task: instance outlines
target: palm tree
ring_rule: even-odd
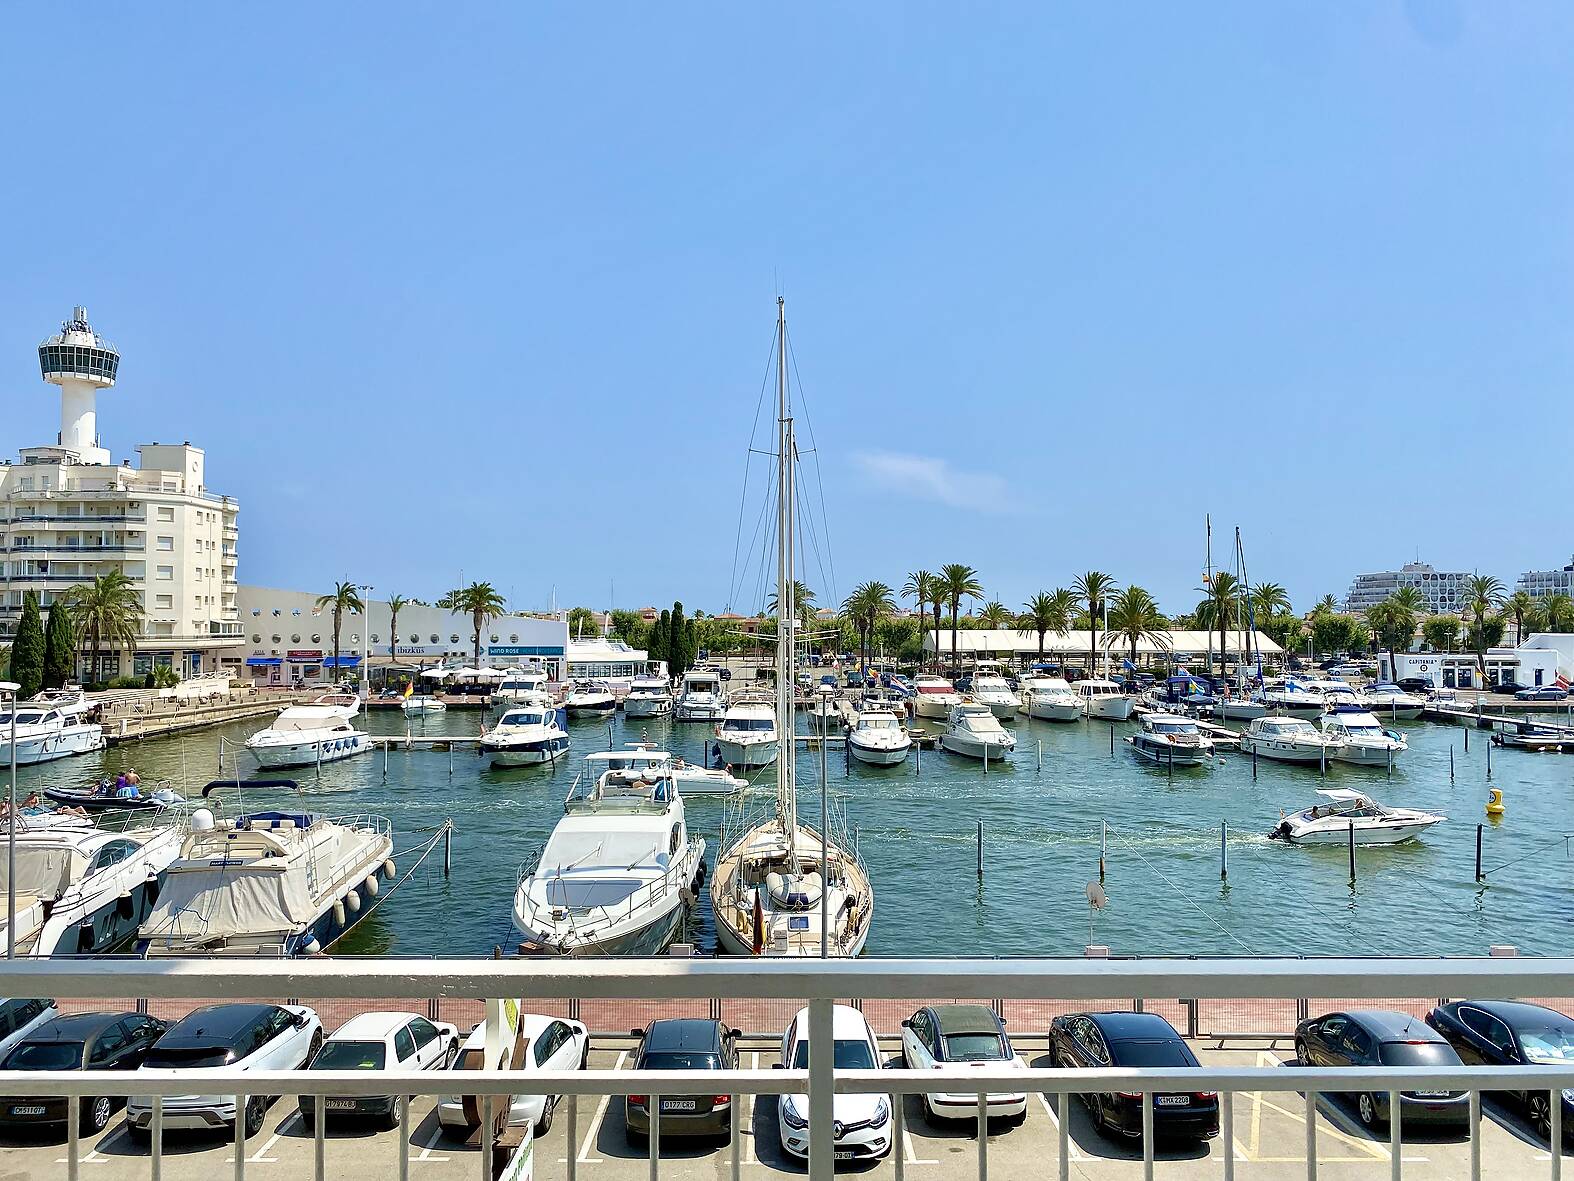
[[[1365,612],[1367,622],[1373,633],[1375,643],[1388,649],[1390,679],[1397,679],[1396,648],[1402,644],[1408,649],[1413,640],[1416,627],[1416,611],[1413,604],[1424,601],[1416,587],[1403,587]],[[1407,596],[1404,591],[1413,592]]]
[[[1074,580],[1074,591],[1087,611],[1090,625],[1090,657],[1088,671],[1091,676],[1096,658],[1100,611],[1105,599],[1115,592],[1117,585],[1111,577],[1101,572],[1090,571]]]
[[[1333,595],[1324,595],[1316,604],[1313,609],[1312,614],[1321,615],[1338,613],[1338,603]]]
[[[1504,589],[1499,580],[1492,576],[1474,575],[1465,580],[1464,591],[1465,610],[1473,625],[1471,631],[1478,660],[1478,670],[1484,679],[1485,673],[1485,650],[1487,646],[1487,621],[1494,611],[1504,604]]]
[[[951,608],[952,655],[952,675],[955,676],[958,668],[957,645],[958,617],[961,598],[983,599],[984,592],[974,568],[953,562],[942,567],[939,575],[942,591]]]
[[[435,606],[455,613],[470,615],[473,627],[473,650],[475,667],[480,667],[479,649],[481,632],[486,623],[505,614],[506,604],[502,595],[488,582],[475,582],[466,587],[456,588],[439,599]]]
[[[1232,572],[1221,571],[1211,575],[1204,589],[1208,596],[1209,612],[1213,621],[1217,626],[1220,644],[1219,655],[1219,665],[1221,674],[1226,666],[1226,630],[1231,622],[1237,606],[1241,601],[1245,587]],[[1211,669],[1211,654],[1208,663]]]
[[[1166,627],[1166,618],[1158,608],[1153,596],[1140,586],[1131,585],[1118,592],[1111,601],[1108,621],[1112,636],[1118,635],[1129,642],[1131,664],[1136,664],[1138,643],[1146,638],[1168,649],[1169,633]]]
[[[1291,602],[1287,592],[1282,585],[1272,582],[1259,584],[1250,589],[1249,597],[1255,621],[1261,621],[1291,611]]]
[[[921,633],[927,618],[925,609],[926,605],[937,600],[937,580],[931,572],[921,570],[909,574],[900,592],[902,596],[914,598]],[[935,649],[938,657],[938,612],[935,636]]]
[[[1063,634],[1069,629],[1072,613],[1075,607],[1075,595],[1065,588],[1058,588],[1052,594],[1041,591],[1025,604],[1025,613],[1019,621],[1023,626],[1036,632],[1038,640],[1038,659],[1043,662],[1046,633],[1052,631]]]
[[[1507,600],[1506,609],[1515,621],[1516,642],[1522,642],[1525,637],[1525,619],[1537,609],[1536,600],[1525,590],[1518,590]]]
[[[896,606],[891,588],[881,582],[873,581],[860,584],[843,603],[842,612],[856,630],[859,638],[860,666],[867,669],[870,640],[879,622],[891,614]]]
[[[90,681],[98,679],[101,648],[106,643],[112,648],[125,647],[134,652],[141,633],[144,614],[142,600],[124,571],[113,570],[94,578],[93,582],[71,587],[59,600],[66,608],[77,636],[91,637]]]
[[[1543,609],[1546,619],[1548,632],[1566,632],[1574,625],[1574,597],[1560,592],[1546,597],[1543,603]]]
[[[333,679],[336,683],[340,679],[341,670],[339,661],[342,617],[345,612],[352,611],[365,615],[365,606],[356,584],[348,582],[337,582],[333,593],[318,596],[315,602],[315,610],[320,611],[326,607],[331,607],[333,620]]]
[[[982,626],[988,629],[1000,629],[1009,626],[1013,620],[1013,616],[1010,610],[1002,603],[998,601],[989,601],[981,610],[979,614],[979,620]]]
[[[388,599],[387,604],[390,614],[390,664],[397,663],[398,619],[399,614],[403,608],[411,604],[410,600],[400,594],[394,594]]]

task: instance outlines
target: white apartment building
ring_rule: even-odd
[[[1516,581],[1516,590],[1525,591],[1533,597],[1545,597],[1557,594],[1574,595],[1574,560],[1569,564],[1560,569],[1523,572]]]
[[[172,667],[185,676],[212,670],[219,650],[235,644],[241,632],[237,600],[237,503],[207,488],[204,451],[188,443],[139,445],[137,462],[114,459],[98,438],[95,395],[116,383],[119,351],[90,327],[85,309],[78,306],[62,331],[39,345],[41,379],[61,388],[61,430],[54,444],[21,449],[19,461],[0,464],[0,642],[14,634],[26,590],[35,590],[45,610],[70,589],[115,569],[124,572],[143,601],[142,638],[134,650],[103,651],[98,670],[88,670],[85,650],[78,672],[85,681],[146,674],[155,664]]]
[[[1472,576],[1470,572],[1442,572],[1425,563],[1406,563],[1400,570],[1356,575],[1350,587],[1344,605],[1345,612],[1359,613],[1385,600],[1401,587],[1412,586],[1420,592],[1430,614],[1461,613],[1465,605],[1465,582]]]

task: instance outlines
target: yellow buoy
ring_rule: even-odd
[[[1487,814],[1491,816],[1499,816],[1506,812],[1501,788],[1492,787],[1488,789],[1489,798],[1485,809]]]

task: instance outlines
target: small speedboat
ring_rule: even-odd
[[[1215,746],[1211,737],[1203,732],[1195,719],[1175,714],[1149,713],[1143,716],[1140,731],[1127,739],[1136,754],[1162,765],[1184,766],[1204,764],[1212,761]]]
[[[682,722],[721,720],[725,708],[720,675],[715,669],[690,669],[683,675],[680,692],[674,711],[675,720]]]
[[[1019,710],[1034,719],[1067,722],[1079,720],[1083,714],[1083,701],[1063,677],[1036,676],[1022,679]]]
[[[1334,742],[1308,720],[1284,716],[1266,716],[1252,721],[1240,738],[1240,750],[1244,754],[1290,763],[1320,763],[1333,756]]]
[[[1507,723],[1503,730],[1492,735],[1491,741],[1494,745],[1536,751],[1553,751],[1557,752],[1574,751],[1574,732],[1529,722]]]
[[[708,795],[730,795],[748,786],[747,781],[719,768],[709,768],[689,762],[647,742],[628,743],[620,750],[593,753],[586,756],[586,763],[593,775],[608,770],[645,770],[669,776],[685,798]]]
[[[1385,730],[1375,716],[1363,705],[1339,705],[1319,720],[1323,735],[1329,740],[1328,758],[1337,761],[1366,765],[1387,766],[1408,748],[1406,738],[1397,731]]]
[[[401,707],[406,717],[419,717],[446,712],[448,706],[442,699],[432,695],[418,694],[404,698]]]
[[[186,801],[169,787],[160,787],[148,793],[129,798],[117,796],[111,787],[100,785],[100,790],[78,790],[58,788],[46,788],[43,792],[45,798],[64,807],[80,808],[88,812],[133,811],[157,811]]]
[[[856,724],[847,739],[851,757],[863,763],[874,765],[895,765],[905,761],[912,746],[912,739],[907,733],[898,714],[888,706],[872,704],[866,699],[859,711]]]
[[[1266,707],[1266,714],[1282,718],[1295,718],[1312,719],[1320,716],[1325,711],[1327,703],[1322,694],[1311,691],[1292,680],[1276,686],[1266,686],[1258,698]]]
[[[842,725],[841,698],[840,690],[836,686],[822,683],[816,689],[810,702],[809,717],[812,727],[817,732]]]
[[[553,762],[569,749],[570,740],[565,728],[567,716],[559,709],[545,702],[516,705],[506,710],[494,728],[483,733],[478,740],[481,754],[490,756],[493,766],[522,766]]]
[[[962,700],[951,682],[943,677],[931,674],[920,674],[914,678],[914,710],[918,717],[936,719],[948,718],[951,708]]]
[[[360,710],[360,699],[353,694],[329,693],[319,697],[309,704],[286,707],[271,725],[251,735],[244,744],[262,768],[281,769],[337,761],[373,749],[366,732],[356,730],[351,721]]]
[[[1002,727],[998,719],[987,705],[971,700],[965,700],[952,708],[947,725],[938,742],[942,749],[967,757],[984,759],[999,758],[1011,752],[1016,745],[1016,736]]]
[[[617,701],[614,692],[605,682],[575,681],[570,688],[565,700],[567,710],[570,715],[603,715],[616,711]]]
[[[1378,716],[1392,720],[1414,720],[1420,718],[1426,705],[1424,700],[1401,689],[1395,684],[1384,682],[1368,686],[1364,692],[1364,698],[1369,709]]]
[[[1447,818],[1443,815],[1412,809],[1385,807],[1361,792],[1347,789],[1321,789],[1319,793],[1330,801],[1282,817],[1280,823],[1268,834],[1272,838],[1303,844],[1345,844],[1353,837],[1356,845],[1385,845],[1409,840]]]

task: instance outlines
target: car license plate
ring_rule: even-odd
[[[45,1112],[45,1107],[42,1105],[11,1106],[10,1113],[14,1116],[42,1116]]]
[[[853,1160],[856,1154],[851,1150],[835,1150],[833,1154],[833,1160]]]
[[[661,1106],[662,1112],[672,1112],[676,1113],[696,1111],[697,1103],[696,1099],[679,1099],[663,1100]]]
[[[1190,1097],[1186,1095],[1158,1095],[1155,1098],[1155,1106],[1186,1106],[1190,1105],[1191,1101]]]
[[[1450,1098],[1450,1093],[1445,1090],[1426,1090],[1424,1091],[1417,1091],[1413,1093],[1417,1098],[1430,1099],[1446,1099]]]
[[[325,1100],[325,1110],[354,1111],[357,1106],[357,1100],[349,1098],[330,1098]]]

